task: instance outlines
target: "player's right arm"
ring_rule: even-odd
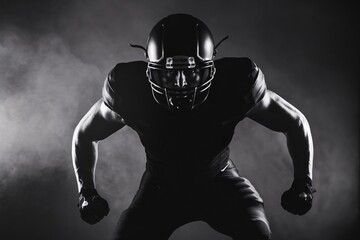
[[[125,126],[124,120],[118,114],[113,111],[101,99],[96,102],[80,121],[76,127],[73,135],[72,144],[72,155],[73,165],[77,181],[78,189],[79,193],[83,188],[90,189],[96,189],[95,178],[95,171],[98,155],[98,142],[106,138],[118,130]]]
[[[81,217],[84,221],[90,224],[94,224],[98,222],[109,213],[109,206],[106,200],[99,195],[96,189],[95,178],[95,171],[98,155],[98,142],[106,138],[118,130],[125,126],[124,120],[118,114],[113,111],[104,103],[103,99],[101,99],[96,102],[80,121],[74,131],[72,145],[72,153],[73,165],[77,182],[79,194],[79,201],[78,206]]]

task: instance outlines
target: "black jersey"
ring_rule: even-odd
[[[187,172],[191,170],[208,169],[226,163],[229,153],[226,149],[232,138],[236,124],[244,118],[247,112],[259,102],[265,94],[266,86],[263,75],[253,62],[248,58],[224,58],[215,61],[216,73],[211,85],[209,95],[206,101],[191,111],[184,112],[170,111],[155,102],[146,74],[147,63],[140,61],[118,64],[111,71],[105,81],[103,91],[103,98],[106,105],[121,116],[127,125],[137,132],[144,147],[148,158],[148,166],[157,169],[169,170],[174,169],[178,172],[183,170]]]

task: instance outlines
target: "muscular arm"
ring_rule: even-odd
[[[310,127],[304,115],[297,109],[285,100],[272,91],[267,90],[263,99],[248,113],[248,117],[265,126],[268,128],[278,132],[283,132],[287,139],[287,143],[290,155],[292,159],[294,167],[294,179],[303,180],[307,178],[312,179],[313,153],[313,145]]]
[[[79,193],[82,188],[95,188],[95,170],[98,154],[98,142],[106,138],[118,130],[125,126],[124,120],[119,115],[108,108],[104,103],[102,99],[101,99],[96,102],[81,120],[75,129],[72,142],[72,153],[73,165],[77,181]]]

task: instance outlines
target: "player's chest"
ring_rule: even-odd
[[[177,113],[162,111],[144,112],[141,117],[135,119],[131,127],[141,135],[142,135],[156,139],[157,138],[169,139],[173,138],[182,139],[191,138],[199,140],[209,137],[215,137],[224,134],[225,132],[232,131],[237,123],[241,118],[236,111],[227,111],[223,109],[211,106],[207,106],[207,108],[201,108],[196,110],[196,111],[184,113]]]

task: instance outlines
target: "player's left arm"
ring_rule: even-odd
[[[294,167],[294,179],[312,179],[313,151],[313,143],[309,123],[302,113],[292,105],[275,93],[267,89],[265,94],[261,101],[248,113],[248,117],[266,127],[277,132],[281,132],[285,134],[290,155],[293,161]]]
[[[286,137],[288,149],[293,162],[294,170],[294,181],[291,188],[285,192],[282,198],[282,206],[288,211],[294,214],[301,215],[305,214],[311,207],[313,190],[312,187],[313,150],[313,142],[310,127],[308,122],[304,115],[299,110],[275,93],[269,90],[265,90],[265,93],[262,99],[248,112],[247,116],[253,120],[270,129],[275,131],[284,133]]]

